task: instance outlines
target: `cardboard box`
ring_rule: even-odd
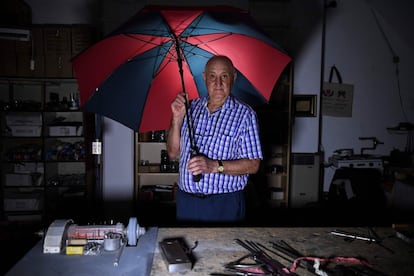
[[[23,214],[25,215],[20,214],[12,215],[9,214],[6,216],[8,221],[16,221],[14,222],[20,221],[18,222],[23,221],[41,221],[42,217],[42,215],[38,214]]]
[[[40,203],[39,199],[34,198],[28,199],[10,199],[6,198],[4,201],[4,210],[7,211],[35,211],[40,210]]]
[[[12,136],[29,137],[40,137],[42,128],[41,126],[20,125],[19,125],[9,125],[9,128],[10,126]]]
[[[83,127],[81,126],[50,126],[49,129],[49,136],[82,136],[83,132]]]
[[[6,117],[6,124],[9,126],[17,125],[24,126],[41,126],[42,124],[42,115],[39,111],[39,113],[28,113],[22,114],[24,113],[12,114],[8,114]]]
[[[7,173],[5,179],[5,185],[8,186],[32,186],[33,184],[32,178],[30,174],[22,174],[24,173],[17,174],[11,173]]]
[[[4,210],[7,211],[37,211],[41,209],[41,203],[40,196],[36,194],[29,194],[29,197],[26,197],[26,195],[22,195],[22,198],[5,198],[4,201]]]
[[[27,162],[23,163],[18,163],[14,164],[14,168],[13,172],[17,174],[30,173],[44,173],[44,164],[40,162],[39,163],[35,162]]]

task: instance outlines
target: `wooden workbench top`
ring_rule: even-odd
[[[331,234],[331,231],[336,230],[369,235],[368,228],[331,228],[327,227],[321,228],[267,228],[263,227],[255,228],[236,228],[159,228],[152,267],[151,274],[155,276],[164,275],[184,275],[177,272],[169,273],[159,249],[158,243],[167,238],[183,238],[190,247],[197,243],[197,247],[192,251],[195,261],[192,269],[183,274],[188,275],[208,275],[212,273],[225,273],[224,265],[247,254],[247,250],[235,242],[234,239],[248,240],[265,245],[268,248],[272,249],[271,242],[276,242],[282,240],[286,242],[305,256],[325,258],[336,256],[349,257],[362,257],[377,270],[387,275],[414,275],[414,250],[413,246],[395,237],[393,229],[384,227],[373,228],[378,235],[383,239],[381,245],[361,240],[346,241],[341,237]],[[291,267],[292,263],[276,255],[271,256],[286,266]],[[295,271],[299,275],[315,275],[300,267]]]

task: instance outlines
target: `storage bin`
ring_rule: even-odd
[[[41,131],[42,127],[41,126],[31,125],[9,125],[9,127],[11,130],[11,134],[12,136],[31,137],[40,137],[41,135]]]
[[[6,124],[9,126],[13,126],[17,125],[24,126],[41,126],[42,124],[42,117],[41,113],[34,113],[22,114],[18,113],[20,114],[10,114],[6,115]]]
[[[31,194],[27,196],[29,197],[23,198],[5,198],[4,201],[4,210],[7,211],[38,211],[42,209],[41,204],[40,195],[32,194]]]
[[[49,129],[49,136],[79,136],[83,135],[83,127],[81,126],[50,126]]]
[[[12,173],[7,173],[5,179],[5,185],[8,186],[32,186],[33,184],[32,178],[31,174],[26,174],[22,173],[18,174]]]

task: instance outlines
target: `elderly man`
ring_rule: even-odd
[[[176,197],[177,207],[176,212],[177,220],[190,222],[233,222],[242,221],[245,216],[245,202],[243,190],[248,182],[249,174],[257,173],[262,157],[263,159],[259,136],[257,116],[253,109],[245,103],[234,97],[231,93],[237,74],[232,62],[227,56],[213,56],[206,64],[203,76],[208,92],[208,96],[198,98],[191,101],[188,107],[188,112],[194,135],[194,142],[197,146],[197,155],[192,155],[188,122],[186,118],[186,97],[185,93],[179,93],[171,105],[172,119],[167,140],[167,149],[170,158],[180,158],[178,191]]]

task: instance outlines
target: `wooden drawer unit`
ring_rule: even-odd
[[[72,72],[71,57],[71,27],[54,26],[48,26],[43,28],[44,38],[45,66],[45,77],[59,77],[64,78],[73,76]]]
[[[64,27],[59,26],[57,27],[44,27],[43,31],[44,35],[44,50],[46,54],[69,53],[71,52],[71,27]]]
[[[15,76],[17,71],[16,64],[16,48],[15,41],[9,40],[0,40],[0,75],[5,76]]]
[[[93,44],[96,40],[96,33],[95,29],[91,27],[79,26],[73,26],[72,29],[72,37],[71,42],[72,56],[75,56]]]
[[[63,78],[72,77],[73,75],[71,60],[71,56],[72,57],[70,53],[51,53],[46,55],[45,62],[45,73],[46,77],[54,77]]]

